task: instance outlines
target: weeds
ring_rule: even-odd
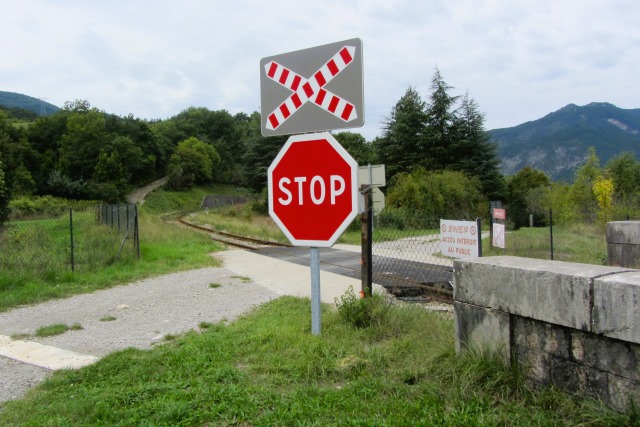
[[[48,337],[62,334],[68,331],[82,330],[84,328],[77,323],[70,326],[65,324],[54,324],[38,328],[35,333],[35,337]]]
[[[375,324],[379,324],[384,321],[388,311],[388,302],[381,296],[375,295],[365,298],[361,298],[356,295],[352,286],[350,285],[345,294],[335,299],[335,303],[341,318],[350,325],[357,328],[365,328]]]

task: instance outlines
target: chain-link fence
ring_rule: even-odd
[[[494,247],[490,238],[483,239],[483,256],[505,255],[583,263],[599,265],[606,265],[608,261],[607,256],[606,225],[601,223],[574,221],[565,221],[558,223],[554,222],[553,210],[547,211],[544,218],[541,222],[546,225],[523,227],[516,230],[509,226],[509,212],[507,209],[507,224],[504,236],[504,248]],[[628,218],[620,218],[617,220],[624,220]]]
[[[120,242],[116,258],[117,259],[124,255],[133,255],[140,259],[140,251],[137,204],[100,204],[97,209],[97,220],[103,224],[109,226],[113,232],[117,232]]]
[[[373,281],[400,292],[404,289],[409,293],[425,285],[447,289],[453,273],[453,258],[444,256],[441,252],[440,218],[429,218],[399,210],[388,209],[374,216],[372,239],[372,269]],[[553,212],[549,211],[543,222],[546,226],[532,227],[523,227],[517,230],[507,227],[504,236],[504,248],[493,247],[490,223],[487,219],[480,222],[482,240],[480,252],[482,256],[507,255],[601,265],[607,265],[606,225],[602,224],[581,222],[565,222],[556,225],[553,220]],[[463,217],[446,219],[451,220],[478,221],[477,218]],[[507,211],[506,223],[510,224]]]
[[[65,214],[51,218],[28,221],[13,221],[8,223],[0,231],[0,270],[2,274],[38,277],[49,280],[67,272],[86,272],[97,271],[116,262],[125,262],[139,258],[139,243],[137,221],[137,209],[129,207],[130,213],[120,207],[111,210],[109,214],[109,225],[102,223],[105,205],[101,205],[98,209],[70,210]],[[117,218],[121,219],[118,227]]]
[[[394,294],[409,297],[422,294],[423,286],[450,291],[453,272],[453,259],[440,254],[440,218],[430,218],[422,215],[391,209],[387,209],[378,214],[374,215],[372,239],[372,269],[373,281],[382,285],[391,290]],[[457,220],[477,220],[466,216],[451,219]]]

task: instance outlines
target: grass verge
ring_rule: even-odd
[[[208,253],[220,250],[224,247],[211,241],[208,236],[164,222],[156,215],[149,214],[142,210],[140,217],[140,233],[141,259],[137,260],[134,256],[123,257],[119,260],[105,259],[101,266],[88,269],[78,269],[74,274],[70,270],[67,257],[68,234],[58,232],[59,228],[53,227],[47,221],[34,224],[21,223],[15,229],[17,234],[5,233],[4,238],[20,238],[17,242],[6,241],[8,250],[0,254],[0,306],[0,312],[21,305],[36,303],[113,286],[151,276],[189,269],[219,265]],[[92,256],[99,257],[102,252],[94,252]],[[111,250],[110,257],[116,252]]]
[[[490,354],[455,354],[452,318],[418,309],[393,306],[386,308],[382,320],[365,327],[356,327],[335,309],[323,305],[323,331],[321,337],[310,334],[309,299],[283,297],[260,307],[241,319],[228,325],[210,324],[199,333],[191,332],[150,351],[130,349],[106,357],[94,365],[75,371],[59,371],[21,400],[5,403],[0,414],[0,425],[265,425],[452,425],[498,425],[541,426],[586,425],[622,426],[634,423],[633,415],[615,413],[593,401],[581,400],[553,390],[532,390],[523,385],[521,374]]]
[[[553,225],[553,260],[599,265],[606,265],[608,260],[607,253],[606,232],[603,226],[594,224],[575,223],[577,224]],[[483,256],[507,255],[543,259],[551,259],[551,235],[548,227],[540,227],[532,228],[524,227],[516,231],[507,231],[505,238],[506,248],[491,248],[489,237],[483,240]]]

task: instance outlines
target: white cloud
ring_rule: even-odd
[[[381,123],[408,86],[415,86],[426,99],[434,67],[438,66],[447,82],[461,95],[468,90],[486,116],[488,128],[511,126],[537,118],[567,104],[607,101],[627,109],[639,107],[640,29],[635,21],[640,14],[640,3],[634,0],[567,0],[558,2],[491,0],[432,1],[390,0],[305,1],[275,0],[269,2],[242,0],[236,2],[197,0],[178,2],[166,0],[116,0],[109,2],[25,0],[4,5],[0,22],[0,36],[11,41],[0,46],[0,89],[44,97],[61,106],[66,100],[87,99],[95,106],[109,112],[151,118],[168,117],[191,105],[249,113],[259,109],[259,59],[263,57],[355,37],[364,39],[366,126],[360,130],[369,140],[379,134]]]

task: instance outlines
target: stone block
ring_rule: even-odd
[[[607,243],[628,244],[640,245],[640,221],[616,221],[607,223],[606,230],[606,239]]]
[[[640,270],[628,273],[599,278],[594,281],[593,308],[593,332],[607,336],[638,344],[640,340]]]
[[[620,221],[618,222],[611,222],[607,223],[606,235],[608,258],[608,264],[612,266],[618,266],[630,268],[640,268],[640,221]]]
[[[608,382],[607,398],[602,400],[614,408],[621,411],[627,411],[631,410],[633,405],[636,408],[640,407],[640,382],[631,380],[611,374],[609,374],[607,384]]]
[[[455,316],[456,340],[456,349],[458,352],[473,348],[483,351],[495,352],[506,362],[510,362],[510,330],[508,314],[478,306],[455,302],[454,304]]]
[[[455,287],[454,292],[455,301],[476,305],[547,322],[586,331],[591,330],[591,301],[593,278],[629,271],[622,268],[504,256],[454,260]]]
[[[514,345],[520,348],[526,348],[537,353],[543,353],[566,359],[571,359],[573,351],[571,344],[571,330],[567,328],[555,327],[551,324],[513,315],[512,322]]]

